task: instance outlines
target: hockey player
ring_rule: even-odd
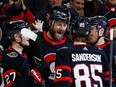
[[[107,19],[103,16],[95,16],[91,18],[90,17],[91,23],[91,32],[88,38],[88,43],[95,45],[103,49],[104,49],[104,50],[106,53],[108,57],[108,63],[110,63],[110,42],[108,38],[106,38],[106,35],[108,27],[108,23]],[[116,43],[114,41],[113,48],[113,64],[112,62],[113,66],[112,64],[113,74],[113,78],[115,83],[116,81],[115,82],[116,75],[116,61],[115,63],[116,59],[115,57],[116,55],[116,50],[115,52],[116,47]],[[116,84],[115,86],[112,87],[116,87]],[[114,85],[114,83],[112,84]]]
[[[21,34],[24,32],[22,31],[26,29],[27,30],[29,29],[29,25],[25,22],[21,20],[15,20],[17,21],[12,21],[7,24],[7,28],[8,32],[12,45],[5,51],[4,52],[2,56],[2,66],[4,70],[3,72],[3,76],[5,87],[33,87],[35,86],[31,86],[30,78],[29,73],[29,71],[30,67],[29,69],[28,59],[26,55],[23,51],[23,50],[25,46],[29,46],[29,38]],[[27,33],[29,34],[28,31]]]
[[[90,33],[90,23],[88,18],[82,17],[78,17],[80,18],[76,18],[72,24],[72,32],[74,43],[73,43],[74,45],[70,47],[66,47],[58,49],[56,55],[56,61],[55,66],[56,76],[55,80],[56,86],[54,87],[96,87],[109,87],[109,85],[107,83],[109,73],[109,69],[108,64],[107,57],[103,49],[97,48],[99,47],[87,45],[87,38]]]
[[[56,51],[56,50],[61,47],[66,47],[71,45],[73,43],[65,36],[64,35],[68,28],[69,18],[69,12],[68,10],[58,6],[59,7],[55,7],[56,9],[55,8],[53,12],[50,16],[49,24],[50,28],[49,26],[49,31],[38,32],[34,37],[38,37],[36,38],[35,39],[35,40],[41,48],[42,56],[43,60],[44,60],[44,64],[43,63],[37,70],[33,69],[31,70],[31,74],[33,75],[35,80],[36,80],[37,84],[38,82],[40,85],[45,78],[45,83],[46,87],[53,87],[54,85],[54,81],[53,83],[55,76],[54,77],[55,73],[54,69],[55,65]],[[46,70],[44,66],[45,63],[45,66],[46,65],[45,62],[49,65],[47,65],[48,68]],[[49,67],[50,71],[46,71],[48,70]],[[44,67],[44,69],[41,68]],[[49,74],[50,72],[50,76]]]

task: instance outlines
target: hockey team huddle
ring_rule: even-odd
[[[44,26],[43,22],[39,20],[35,20],[35,21],[31,26],[27,21],[21,20],[13,20],[5,22],[5,38],[1,36],[2,38],[0,42],[0,70],[3,69],[3,73],[1,73],[1,77],[0,81],[4,84],[0,87],[116,87],[116,53],[115,48],[116,50],[116,44],[115,40],[109,38],[112,36],[113,38],[113,34],[109,31],[114,28],[116,25],[113,21],[114,24],[109,23],[109,14],[115,12],[110,10],[108,11],[102,9],[102,13],[105,12],[103,16],[102,14],[89,17],[83,16],[75,16],[74,18],[70,18],[70,13],[69,9],[65,6],[54,6],[51,10],[49,15],[48,26],[48,30],[43,30],[43,26]],[[26,10],[28,9],[24,9],[24,12],[30,12]],[[108,4],[104,2],[105,6]],[[100,12],[101,10],[97,11]],[[111,0],[106,0],[109,1]]]

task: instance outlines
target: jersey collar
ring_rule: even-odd
[[[62,40],[60,41],[55,42],[47,36],[47,32],[45,31],[44,30],[43,34],[46,41],[53,45],[58,45],[62,44],[66,41],[66,37],[64,36]]]

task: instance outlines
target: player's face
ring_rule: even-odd
[[[78,11],[82,10],[84,7],[84,2],[86,1],[82,0],[72,0],[72,6]]]
[[[55,21],[51,26],[49,31],[50,33],[50,34],[55,41],[59,41],[63,39],[65,31],[66,31],[68,25],[64,22],[60,21]]]
[[[52,7],[57,6],[62,6],[62,0],[49,0],[49,2]]]
[[[29,46],[29,38],[22,35],[21,45],[24,46]]]
[[[116,0],[108,0],[110,4],[115,5],[116,5]]]
[[[97,26],[91,26],[91,32],[88,37],[87,40],[88,38],[87,42],[88,40],[88,43],[93,44],[98,40],[98,35],[99,37],[98,31],[96,27]]]

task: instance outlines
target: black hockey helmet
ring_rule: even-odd
[[[67,23],[69,22],[69,11],[67,7],[65,6],[57,6],[53,7],[50,11],[50,18],[48,19],[58,21],[63,21]]]
[[[96,26],[98,30],[98,31],[102,28],[106,29],[105,30],[104,34],[105,33],[106,33],[108,28],[108,24],[109,26],[107,18],[103,16],[95,16],[91,18],[90,17],[91,23],[91,25],[96,25]]]
[[[10,36],[12,38],[13,38],[12,35],[16,33],[20,33],[21,29],[24,28],[29,28],[29,24],[23,20],[14,20],[16,21],[11,21],[6,24],[6,31],[9,37]]]
[[[85,36],[89,35],[90,33],[90,24],[91,26],[90,20],[86,17],[81,16],[79,17],[75,17],[71,24],[71,28],[70,28],[72,32],[72,35]]]

